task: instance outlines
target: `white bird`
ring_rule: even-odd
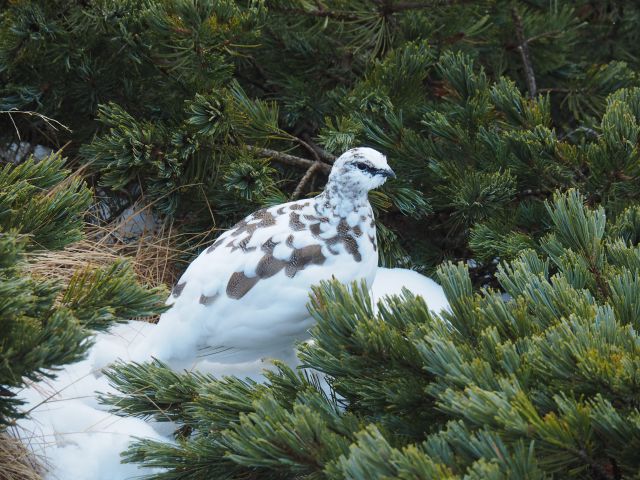
[[[367,193],[395,175],[383,154],[370,148],[354,148],[341,155],[334,164],[324,191],[314,198],[294,201],[255,212],[224,233],[191,263],[174,288],[168,302],[172,307],[162,315],[157,328],[143,341],[138,350],[144,355],[166,360],[188,357],[207,346],[218,361],[238,362],[263,357],[278,357],[281,352],[291,353],[294,342],[308,337],[307,332],[313,323],[306,308],[312,285],[334,278],[343,283],[364,279],[370,288],[374,280],[378,264],[375,221]]]

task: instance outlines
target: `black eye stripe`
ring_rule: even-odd
[[[377,172],[377,169],[363,162],[359,162],[355,164],[356,168],[364,172],[366,171],[367,173],[374,174]]]

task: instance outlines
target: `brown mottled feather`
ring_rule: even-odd
[[[199,299],[199,303],[206,306],[213,304],[218,297],[220,295],[216,294],[215,294],[211,296],[206,296],[202,294]]]
[[[311,245],[294,250],[290,260],[286,267],[286,276],[293,278],[297,272],[304,269],[310,265],[321,265],[325,262],[326,258],[322,253],[322,247],[319,245]]]
[[[344,245],[347,252],[352,255],[356,262],[359,262],[363,259],[358,249],[357,241],[350,235],[345,236],[340,239]]]
[[[261,259],[258,264],[256,268],[256,272],[257,276],[261,279],[269,278],[275,275],[283,269],[287,265],[287,261],[283,260],[277,259],[270,254],[265,254]]]
[[[320,227],[320,223],[315,223],[310,225],[309,224],[309,229],[313,236],[317,237],[320,235],[321,231]]]
[[[298,249],[294,249],[289,260],[276,259],[272,253],[278,244],[270,238],[259,247],[265,253],[256,267],[256,275],[250,278],[242,272],[233,273],[227,284],[226,293],[230,298],[240,299],[262,279],[270,278],[284,269],[287,276],[291,278],[299,271],[311,265],[322,265],[326,259],[322,251],[322,244],[311,245]],[[363,229],[358,225],[352,228],[344,218],[340,220],[336,228],[336,235],[327,239],[321,239],[321,223],[328,223],[330,219],[321,214],[316,204],[316,215],[303,214],[302,218],[311,224],[306,224],[302,221],[300,211],[311,203],[289,205],[289,227],[295,231],[309,230],[312,235],[323,242],[332,254],[339,254],[334,247],[339,244],[343,244],[346,251],[359,263],[363,258],[358,248],[357,238],[363,235]],[[258,247],[247,247],[256,230],[276,225],[276,217],[265,208],[238,223],[230,233],[232,237],[238,237],[242,234],[247,234],[240,241],[232,240],[226,245],[234,251],[241,248],[244,252],[255,251]],[[209,306],[217,296],[208,297],[202,295],[199,302]],[[184,284],[179,284],[174,289],[173,294],[176,298],[182,291]],[[293,248],[294,235],[289,235],[285,241],[288,247]],[[287,207],[282,206],[276,210],[276,215],[286,215]],[[223,243],[221,238],[206,250],[210,252]],[[368,235],[375,251],[377,251],[376,238]],[[367,221],[367,216],[361,216],[361,221]],[[371,219],[371,227],[375,227],[375,223]]]
[[[176,284],[172,290],[172,295],[174,298],[178,298],[181,294],[183,290],[186,285],[186,282]]]
[[[290,215],[289,227],[293,230],[296,231],[300,231],[305,229],[305,225],[300,219],[300,215],[294,212],[291,212]]]
[[[262,244],[261,249],[266,253],[267,253],[271,254],[276,246],[279,245],[275,242],[274,242],[272,238],[269,238],[266,242]]]
[[[211,253],[212,252],[220,245],[224,242],[224,239],[218,238],[206,251],[207,253]]]
[[[231,277],[227,285],[226,290],[227,296],[234,299],[240,299],[260,280],[258,276],[252,277],[248,277],[242,272],[234,272]]]
[[[346,220],[342,219],[341,219],[337,227],[337,232],[339,236],[342,236],[348,234],[350,230],[350,228]]]

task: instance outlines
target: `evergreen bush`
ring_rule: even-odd
[[[542,240],[498,267],[499,290],[474,291],[466,265],[444,263],[437,272],[452,307],[439,318],[427,309],[423,299],[408,293],[382,301],[374,314],[366,289],[327,282],[316,288],[310,309],[318,325],[311,330],[314,342],[304,346],[300,355],[305,365],[327,375],[335,396],[327,395],[312,376],[297,373],[283,365],[262,384],[230,377],[220,379],[193,373],[175,373],[159,362],[117,365],[107,373],[122,394],[103,398],[120,415],[132,415],[176,422],[176,443],[139,440],[126,452],[125,461],[169,469],[150,478],[165,479],[247,478],[430,479],[636,478],[639,468],[640,425],[638,411],[640,249],[607,230],[605,209],[584,207],[584,197],[572,190],[545,204],[551,228]],[[637,228],[631,220],[625,228]]]

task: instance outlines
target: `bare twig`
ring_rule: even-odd
[[[384,7],[385,13],[393,13],[411,10],[416,10],[428,8],[433,7],[441,3],[451,3],[449,2],[443,2],[434,1],[430,2],[401,2],[395,3],[387,2],[387,5]]]
[[[307,169],[317,163],[320,163],[319,169],[324,173],[329,173],[331,169],[330,165],[317,161],[313,161],[292,155],[269,149],[247,145],[246,148],[250,151],[255,153],[263,157],[273,158],[275,160],[285,164],[300,167],[307,168]]]
[[[514,7],[512,10],[512,16],[514,23],[519,46],[518,46],[522,59],[530,97],[535,98],[537,91],[536,81],[529,50],[528,45],[529,40],[525,38],[522,19]]]
[[[33,116],[37,117],[41,119],[49,126],[54,130],[57,131],[56,125],[69,132],[71,132],[70,128],[60,122],[56,120],[39,113],[31,111],[25,111],[14,109],[9,110],[0,110],[0,114],[8,114],[15,127],[15,123],[13,119],[12,114],[21,114],[29,116]],[[19,137],[19,131],[18,134]]]
[[[63,391],[86,378],[93,374],[95,374],[101,369],[95,369],[76,379],[67,385],[57,390],[50,394],[45,398],[27,410],[20,412],[21,416],[27,416],[42,405],[46,403],[52,399]],[[15,419],[10,423],[15,425]]]
[[[321,161],[320,157],[316,149],[315,149],[308,143],[302,139],[296,136],[292,136],[292,139],[296,141],[308,151],[313,156],[315,161],[317,162]]]
[[[548,37],[557,38],[562,35],[563,32],[559,30],[551,30],[553,31],[549,31],[538,34],[528,38],[526,43],[530,44],[535,41]]]
[[[13,117],[10,112],[4,112],[7,113],[13,125],[13,126],[18,138],[18,141],[21,142],[22,140],[19,130]]]
[[[308,168],[304,175],[299,182],[294,191],[291,198],[295,199],[299,198],[301,195],[305,186],[319,169],[325,165],[325,164],[319,161],[317,161]]]
[[[322,148],[311,140],[311,137],[307,134],[302,134],[304,139],[316,152],[321,159],[326,162],[332,164],[336,161],[336,157]]]
[[[300,180],[293,193],[292,198],[299,198],[308,182],[312,179],[317,172],[329,173],[331,169],[330,165],[322,161],[321,156],[323,151],[312,143],[308,143],[301,139],[294,137],[312,153],[316,161],[314,161],[269,149],[246,145],[247,149],[264,157],[269,157],[282,163],[295,166],[305,167],[307,170]],[[329,155],[327,152],[323,152],[325,157]]]
[[[544,88],[537,91],[540,93],[568,93],[574,91],[574,90],[571,89],[567,88]],[[577,89],[575,91],[579,91],[581,90]]]
[[[441,6],[449,6],[457,4],[471,3],[475,0],[434,0],[426,2],[400,2],[394,3],[389,0],[388,0],[374,2],[381,6],[380,7],[381,12],[385,14],[390,14],[407,11],[426,9]]]
[[[384,15],[389,15],[405,11],[426,9],[441,5],[450,5],[458,3],[464,3],[466,0],[433,0],[429,2],[402,2],[394,3],[387,1],[376,0],[375,2],[379,7],[379,12]],[[271,7],[271,9],[286,14],[294,14],[311,16],[321,18],[329,18],[335,20],[352,22],[361,20],[362,16],[355,12],[325,10],[320,4],[317,9],[289,8],[283,8]]]

